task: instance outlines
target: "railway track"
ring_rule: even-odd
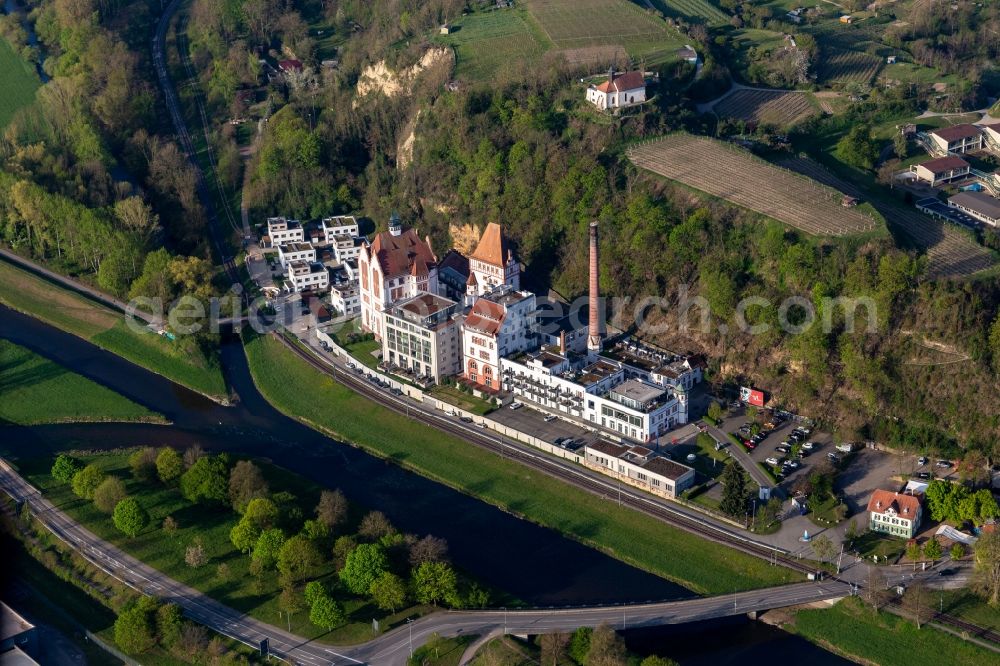
[[[502,438],[485,435],[438,415],[430,413],[419,407],[410,407],[402,400],[375,388],[368,382],[347,370],[338,368],[332,373],[330,367],[284,335],[274,334],[284,345],[305,362],[356,392],[390,409],[460,438],[480,448],[517,462],[599,496],[610,497],[619,492],[617,485],[609,480],[592,477],[544,455],[527,449],[523,445],[505,442]],[[697,519],[622,488],[621,493],[621,504],[642,512],[661,521],[711,541],[786,567],[804,574],[815,572],[816,567],[791,557],[777,549],[765,546],[730,532],[723,528]]]
[[[972,637],[1000,646],[1000,632],[971,623],[955,616],[940,612],[936,612],[926,621],[941,624],[960,631],[967,634]],[[897,596],[890,600],[889,604],[895,608],[900,609],[900,614],[908,618],[909,614],[902,609],[901,601]]]

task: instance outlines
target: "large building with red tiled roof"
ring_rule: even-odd
[[[867,509],[869,513],[869,530],[881,532],[909,539],[914,537],[921,521],[922,515],[922,504],[920,495],[902,493],[884,490],[875,490],[870,499]]]
[[[413,297],[423,292],[438,293],[437,258],[431,247],[429,238],[421,239],[414,229],[403,230],[399,217],[394,214],[389,223],[389,230],[377,234],[371,243],[363,245],[358,257],[360,309],[362,329],[373,333],[381,341],[383,333],[382,314],[398,301]]]
[[[646,92],[645,79],[642,72],[634,71],[616,74],[612,67],[609,71],[607,80],[599,84],[590,85],[587,90],[587,101],[595,105],[598,109],[609,110],[642,103],[646,100]]]
[[[534,294],[515,290],[502,284],[476,300],[466,317],[462,330],[464,363],[464,375],[467,380],[489,390],[495,391],[501,389],[500,368],[500,359],[537,347],[538,341],[536,330],[536,300]]]
[[[471,305],[477,297],[488,292],[501,285],[506,285],[515,290],[520,290],[520,265],[514,254],[512,247],[499,224],[491,222],[486,227],[476,248],[469,258],[469,274],[466,289],[466,302]]]

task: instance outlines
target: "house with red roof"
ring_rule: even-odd
[[[520,289],[520,262],[516,259],[510,243],[499,224],[490,221],[486,227],[476,248],[469,258],[469,272],[466,288],[466,305],[474,304],[476,298],[502,285],[510,286],[515,291]]]
[[[869,526],[870,530],[910,539],[916,534],[922,518],[922,503],[920,494],[908,494],[878,489],[872,494],[867,509],[869,513]]]
[[[953,155],[933,159],[911,166],[911,170],[918,179],[934,187],[957,180],[970,177],[970,164],[960,157]]]
[[[537,318],[535,294],[518,291],[507,285],[500,285],[477,299],[466,316],[462,331],[464,362],[464,376],[468,381],[492,391],[498,391],[502,385],[500,374],[500,359],[538,347],[538,339],[535,331]]]
[[[983,146],[983,137],[979,127],[971,124],[959,124],[940,128],[930,131],[927,135],[937,150],[946,154],[951,153],[963,154],[969,152],[981,150]]]
[[[423,292],[438,294],[437,267],[437,258],[432,249],[429,237],[421,239],[414,229],[404,229],[398,215],[393,213],[389,223],[388,231],[378,233],[370,244],[363,244],[358,255],[359,289],[362,329],[373,333],[381,341],[383,333],[383,314],[396,302],[416,296]]]
[[[609,69],[607,80],[599,84],[593,84],[588,87],[586,99],[600,110],[611,110],[641,103],[646,100],[646,92],[645,79],[643,73],[638,71],[633,71],[616,74],[613,67]]]

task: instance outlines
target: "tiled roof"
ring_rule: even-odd
[[[505,314],[505,310],[502,306],[483,298],[477,299],[465,321],[465,327],[473,330],[491,335],[496,335],[499,331],[502,325]]]
[[[487,224],[482,236],[471,258],[494,266],[503,267],[510,261],[511,255],[509,244],[499,224],[491,222]]]
[[[870,499],[867,509],[869,512],[884,513],[891,507],[898,515],[904,518],[913,519],[921,504],[919,498],[915,496],[897,493],[885,490],[875,490]]]
[[[429,240],[421,240],[413,229],[407,229],[398,236],[394,236],[387,232],[378,233],[371,246],[371,253],[377,261],[385,278],[390,278],[408,274],[419,276],[424,276],[428,274],[430,269],[436,265],[436,258],[430,246]]]
[[[614,76],[613,81],[606,81],[595,87],[600,91],[605,93],[612,92],[622,92],[645,87],[645,80],[642,72],[635,71],[631,71],[622,74]]]
[[[966,138],[974,137],[980,135],[980,129],[974,125],[968,124],[960,124],[933,130],[930,133],[942,138],[949,142],[951,142]]]
[[[960,157],[950,155],[948,156],[934,159],[918,164],[935,174],[943,173],[957,169],[967,168],[970,165]]]

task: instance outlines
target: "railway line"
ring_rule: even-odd
[[[779,549],[762,544],[724,527],[705,521],[641,495],[629,489],[621,488],[609,479],[593,476],[573,466],[529,449],[524,444],[504,442],[504,438],[491,436],[432,412],[418,405],[410,405],[406,399],[387,394],[348,370],[339,367],[331,371],[331,367],[284,335],[276,334],[277,338],[291,351],[313,367],[360,394],[398,413],[403,414],[462,439],[480,448],[510,459],[596,495],[604,497],[616,497],[620,491],[621,504],[642,512],[663,522],[697,535],[718,544],[725,545],[804,574],[816,572],[816,566],[789,556]]]

